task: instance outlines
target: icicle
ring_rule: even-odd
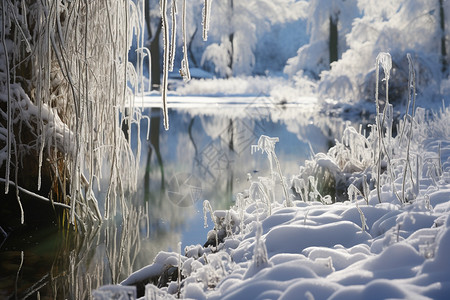
[[[19,187],[20,186],[16,185],[16,197],[19,207],[21,215],[21,224],[24,224],[24,212],[20,197],[19,192]],[[15,158],[15,166],[17,166],[19,165],[18,158],[19,160],[17,153],[18,153],[17,148],[17,144],[18,143],[14,142],[14,153],[16,153]],[[18,174],[19,168],[16,167],[15,170],[15,182],[19,182],[18,178]]]
[[[186,16],[186,0],[183,0],[182,15],[182,23],[183,43],[183,58],[181,62],[180,74],[185,82],[189,81],[191,78],[189,67],[188,55],[187,40]]]
[[[171,14],[172,24],[170,49],[169,62],[169,71],[172,72],[173,70],[175,57],[176,49],[176,16],[178,12],[177,9],[176,0],[172,0]]]
[[[11,126],[12,122],[12,118],[11,114],[12,108],[11,109],[12,101],[11,97],[10,76],[9,71],[10,69],[9,64],[8,49],[6,44],[5,35],[5,22],[6,17],[5,10],[5,1],[2,1],[2,42],[4,50],[5,62],[6,70],[6,74],[7,102],[7,154],[6,171],[5,180],[6,178],[5,189],[5,194],[8,194],[9,190],[9,182],[11,159],[11,150],[12,130]]]
[[[202,13],[202,20],[203,30],[203,34],[202,36],[204,41],[207,41],[208,37],[208,33],[210,20],[211,2],[213,0],[204,0],[204,5]]]
[[[165,131],[169,129],[168,111],[167,104],[167,97],[168,83],[169,61],[169,32],[166,12],[167,8],[167,0],[161,0],[161,11],[163,31],[163,40],[164,56],[163,73],[162,96],[163,105],[164,121],[164,125]]]

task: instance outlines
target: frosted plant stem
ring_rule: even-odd
[[[181,269],[182,265],[181,260],[181,247],[182,245],[181,240],[178,244],[179,251],[178,256],[178,266],[177,287],[177,297],[180,298],[181,284]]]
[[[389,154],[388,154],[386,145],[384,140],[382,140],[383,151],[384,151],[386,157],[387,163],[387,171],[389,175],[391,180],[391,184],[393,193],[399,201],[399,202],[403,203],[403,201],[399,194],[398,194],[397,190],[395,186],[394,179],[395,177],[393,173],[392,166],[393,165]]]
[[[286,184],[284,178],[282,174],[281,167],[278,159],[275,153],[274,152],[272,156],[275,161],[280,178],[281,183],[285,197],[286,205],[287,207],[291,207],[292,205],[287,191]]]
[[[24,257],[24,251],[21,251],[21,259],[19,267],[16,274],[15,285],[15,291],[17,294],[18,290],[18,287],[19,275],[21,271],[23,265]]]
[[[442,176],[443,174],[442,157],[441,142],[439,142],[438,145],[438,166],[439,176]]]
[[[171,15],[172,24],[171,31],[170,53],[169,60],[169,71],[172,72],[173,70],[175,57],[176,49],[176,16],[178,12],[177,9],[176,0],[172,0]]]
[[[186,0],[183,0],[182,13],[182,23],[183,43],[183,60],[182,58],[180,73],[183,78],[185,82],[189,81],[191,78],[189,67],[188,53],[187,40],[187,36],[186,15]]]
[[[167,97],[168,83],[169,61],[169,31],[167,17],[167,0],[161,0],[161,11],[163,31],[163,43],[164,53],[163,74],[162,95],[163,107],[164,121],[164,125],[165,131],[169,129],[168,111],[167,104]]]
[[[390,54],[382,52],[377,55],[376,61],[376,87],[375,91],[376,111],[376,119],[378,135],[378,150],[377,173],[377,194],[379,202],[381,203],[381,189],[380,185],[381,173],[382,153],[383,153],[382,147],[383,139],[383,125],[385,117],[386,109],[388,102],[388,89],[389,73],[392,66],[392,63]],[[386,86],[386,101],[385,106],[383,110],[383,118],[381,121],[379,98],[379,71],[380,63],[383,68],[385,76]]]
[[[207,213],[209,212],[211,219],[214,224],[216,244],[216,246],[217,248],[219,244],[218,241],[218,232],[219,228],[217,223],[215,219],[213,211],[209,201],[208,200],[204,200],[203,205],[204,223],[204,227],[206,228],[208,227],[207,220]]]
[[[364,214],[358,205],[357,201],[356,203],[356,207],[358,211],[360,216],[362,232],[365,232],[366,229],[369,229],[366,222],[366,218]]]
[[[405,116],[404,125],[404,129],[406,126],[409,106],[411,101],[411,93],[413,98],[413,106],[412,111],[413,115],[409,121],[410,126],[409,131],[409,135],[407,139],[406,161],[403,174],[402,187],[402,198],[403,202],[406,202],[405,195],[405,189],[408,166],[410,165],[409,155],[410,157],[410,147],[412,136],[414,117],[415,96],[416,92],[415,83],[415,71],[413,62],[409,53],[407,55],[409,66],[408,93],[408,103],[407,112]],[[414,185],[414,182],[411,183]]]
[[[7,102],[7,152],[6,171],[5,194],[8,194],[9,190],[9,182],[11,159],[11,154],[12,126],[12,118],[11,114],[12,108],[11,109],[12,101],[11,97],[10,76],[9,71],[10,69],[9,64],[9,60],[8,49],[6,44],[5,35],[6,28],[5,23],[6,16],[5,9],[5,1],[2,1],[2,35],[1,37],[5,55],[6,76]]]
[[[369,186],[367,182],[367,175],[364,174],[363,177],[363,188],[364,196],[367,206],[369,203]]]
[[[211,0],[204,0],[204,4],[202,16],[203,33],[202,36],[204,41],[207,41],[208,37],[209,24],[210,20],[210,12]]]
[[[379,93],[379,60],[377,56],[376,65],[376,84],[375,91],[376,113],[376,125],[378,137],[378,158],[376,162],[377,164],[377,184],[376,182],[377,195],[379,203],[381,203],[381,191],[380,187],[381,167],[381,141],[382,137],[380,120],[380,116]]]

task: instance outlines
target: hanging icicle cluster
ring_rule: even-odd
[[[176,24],[177,20],[176,16],[178,12],[177,7],[176,0],[172,0],[170,9],[171,13],[171,29],[169,30],[169,23],[167,18],[168,2],[167,0],[161,0],[160,3],[163,31],[163,46],[164,50],[163,69],[162,100],[163,104],[164,126],[167,131],[169,127],[167,99],[168,83],[168,73],[173,71],[176,48]],[[183,48],[183,58],[181,62],[181,66],[179,71],[184,81],[189,81],[191,77],[189,69],[189,65],[187,51],[187,37],[186,14],[186,0],[183,0],[182,13],[182,26]],[[210,20],[211,6],[211,0],[204,0],[204,6],[202,12],[203,40],[206,41],[208,34]],[[169,40],[169,32],[170,30],[170,43]]]
[[[124,200],[126,191],[135,190],[140,153],[140,140],[135,155],[130,146],[131,124],[136,125],[139,138],[141,111],[135,108],[134,94],[144,94],[144,57],[151,55],[144,45],[145,9],[143,0],[111,0],[97,1],[79,0],[67,1],[63,0],[19,1],[4,0],[1,5],[0,62],[0,103],[2,110],[0,117],[0,178],[6,194],[10,193],[10,188],[15,186],[15,194],[21,208],[21,222],[25,219],[19,195],[25,193],[67,209],[63,220],[82,226],[86,220],[100,220],[115,214],[118,208],[126,215],[127,205]],[[176,1],[160,0],[164,40],[164,65],[162,95],[165,129],[169,128],[167,104],[168,72],[173,70],[175,60],[177,7]],[[187,49],[186,0],[183,0],[182,15],[183,56],[180,71],[184,80],[190,79]],[[203,11],[203,38],[207,39],[211,0],[205,0]],[[128,60],[128,53],[134,36],[137,41],[137,60],[136,69]],[[104,204],[96,199],[99,190],[105,195]],[[37,171],[27,177],[26,168]],[[167,17],[167,11],[171,8],[171,23]]]
[[[183,43],[183,58],[181,62],[180,74],[185,82],[189,81],[191,78],[189,67],[188,54],[187,38],[186,19],[186,0],[183,0],[182,13],[182,23]]]
[[[124,117],[131,123],[139,123],[140,114],[134,110],[133,95],[127,82],[139,90],[138,78],[142,78],[142,63],[135,69],[128,61],[128,52],[135,32],[139,44],[143,46],[143,1],[119,0],[91,1],[83,0],[65,1],[61,0],[25,1],[4,0],[2,4],[0,64],[0,103],[2,107],[0,130],[0,154],[1,180],[7,194],[10,186],[15,186],[18,200],[20,204],[19,190],[33,195],[42,194],[43,198],[69,209],[64,219],[80,226],[87,220],[100,220],[113,214],[118,207],[126,214],[125,191],[136,189],[137,161],[122,131],[119,118]],[[105,205],[101,206],[94,195],[100,190],[106,192]],[[24,182],[28,171],[38,169],[35,180]],[[31,163],[27,157],[38,157],[35,168]],[[140,61],[146,55],[141,46]]]

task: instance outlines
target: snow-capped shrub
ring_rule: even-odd
[[[354,100],[371,99],[373,92],[374,70],[371,64],[378,52],[390,50],[393,60],[393,74],[390,86],[390,98],[394,101],[406,101],[405,86],[408,76],[408,72],[405,53],[410,52],[414,58],[416,67],[417,79],[417,90],[420,94],[433,95],[440,85],[440,73],[435,71],[440,69],[440,30],[438,24],[438,3],[421,0],[386,5],[386,9],[379,9],[374,6],[384,7],[384,5],[361,1],[360,6],[364,13],[363,17],[356,20],[347,38],[350,49],[343,55],[342,59],[335,64],[330,71],[323,74],[324,88],[321,90],[324,96],[340,97],[335,93],[328,93],[338,76],[345,74],[350,78],[356,92]]]
[[[288,60],[284,72],[292,78],[300,71],[305,75],[312,78],[319,79],[321,72],[329,69],[330,60],[329,59],[329,43],[330,19],[337,21],[338,27],[338,38],[337,45],[339,58],[348,48],[345,36],[351,31],[353,20],[360,15],[356,0],[335,0],[331,1],[325,0],[314,0],[309,3],[308,14],[308,32],[310,35],[310,42],[299,49],[296,56]]]
[[[418,94],[432,98],[440,91],[442,63],[443,59],[449,59],[441,57],[441,39],[442,33],[440,27],[439,5],[438,1],[415,0],[411,1],[398,1],[394,2],[386,0],[376,2],[360,0],[354,2],[342,4],[338,1],[313,1],[310,9],[314,10],[314,3],[321,3],[320,9],[311,18],[311,39],[309,44],[299,48],[297,56],[289,60],[284,72],[292,78],[298,73],[319,79],[319,92],[322,99],[330,98],[344,102],[356,102],[362,100],[373,100],[375,76],[374,61],[379,52],[388,51],[392,54],[393,67],[389,93],[393,102],[406,102],[407,94],[408,63],[405,56],[410,52],[415,62],[417,78],[416,86]],[[344,40],[340,41],[339,60],[329,66],[328,51],[329,47],[328,43],[327,16],[334,13],[336,10],[347,11],[346,17],[339,17],[343,22],[339,30],[339,34]],[[450,21],[450,14],[445,13],[446,23]],[[448,3],[444,3],[444,10],[448,11],[450,7]],[[383,86],[379,93],[384,94]]]

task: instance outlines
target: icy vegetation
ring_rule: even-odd
[[[299,174],[290,178],[290,194],[275,192],[275,183],[280,181],[279,190],[284,186],[282,173],[277,178],[274,166],[277,138],[262,136],[254,148],[267,153],[271,177],[251,180],[249,189],[237,195],[235,205],[228,210],[213,210],[208,200],[204,202],[205,222],[209,213],[215,226],[208,235],[206,244],[187,246],[181,259],[178,253],[160,252],[151,265],[135,272],[120,284],[125,287],[147,285],[138,295],[144,299],[162,298],[207,299],[363,299],[372,298],[425,299],[444,299],[449,292],[450,264],[448,257],[450,238],[450,110],[446,106],[433,113],[413,106],[396,126],[389,110],[393,108],[386,99],[385,105],[368,132],[349,127],[345,129],[342,139],[326,153],[318,153],[301,168]],[[378,81],[384,80],[387,87],[391,69],[391,56],[387,53],[379,53],[376,64],[384,76],[377,76]],[[415,72],[410,59],[410,79],[411,97],[415,98],[414,88]],[[117,293],[118,286],[114,286],[108,292]],[[395,126],[398,134],[394,136],[391,129]]]
[[[48,193],[47,201],[56,202],[61,206],[70,208],[66,217],[67,221],[78,226],[83,229],[85,221],[99,220],[112,214],[119,208],[126,210],[126,204],[122,201],[116,203],[114,199],[123,199],[125,192],[135,190],[137,174],[134,167],[138,164],[120,127],[119,114],[126,117],[130,123],[139,118],[133,107],[132,93],[127,85],[127,78],[137,87],[137,76],[143,68],[134,69],[128,62],[128,52],[134,31],[139,39],[143,20],[140,16],[143,8],[140,2],[118,1],[87,2],[45,1],[30,3],[23,1],[2,1],[2,11],[1,84],[2,121],[0,138],[2,146],[0,164],[4,170],[5,194],[13,186],[20,204],[20,194],[28,189],[37,193]],[[95,196],[98,190],[106,191],[105,204],[101,206]],[[20,186],[26,176],[36,176],[34,184]],[[22,177],[17,174],[24,168],[39,170],[34,174],[29,173]],[[33,165],[35,161],[27,157],[38,157],[37,167]],[[102,39],[102,47],[98,46],[100,35]],[[27,217],[22,214],[22,224]],[[125,106],[130,105],[126,115]]]
[[[109,0],[94,3],[79,1],[42,1],[35,3],[24,1],[3,1],[1,7],[0,88],[0,102],[2,110],[0,129],[0,162],[2,189],[6,195],[14,195],[20,208],[19,222],[24,225],[26,217],[20,197],[43,200],[65,209],[62,223],[76,225],[83,230],[90,221],[99,221],[121,212],[126,215],[130,204],[125,201],[126,194],[135,192],[141,152],[141,141],[138,137],[137,147],[131,148],[131,127],[137,127],[137,136],[140,137],[141,110],[135,105],[135,96],[145,94],[144,74],[151,68],[144,66],[144,57],[150,57],[150,52],[145,46],[145,22],[146,8],[143,1],[117,1]],[[162,93],[164,121],[164,128],[169,129],[167,100],[168,82],[168,73],[174,69],[177,40],[177,1],[163,0],[161,4],[164,62]],[[184,49],[183,61],[180,71],[186,81],[190,79],[187,42],[186,0],[182,7],[182,26]],[[129,60],[129,52],[133,42],[135,47],[134,66]],[[211,0],[207,0],[205,19],[209,23]],[[26,176],[19,176],[26,168]],[[205,24],[205,35],[209,27]]]

